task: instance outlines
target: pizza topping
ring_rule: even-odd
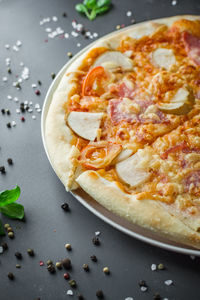
[[[99,66],[103,66],[105,68],[111,70],[120,67],[125,71],[132,70],[133,66],[132,62],[128,57],[124,55],[120,52],[116,51],[108,51],[106,52],[97,58],[93,66],[95,67]]]
[[[116,170],[118,175],[122,181],[128,184],[133,187],[136,187],[145,182],[149,179],[150,175],[151,175],[149,171],[150,162],[152,159],[151,153],[146,148],[145,150],[141,149],[137,151],[138,152],[125,160],[116,164]]]
[[[184,34],[182,35],[186,50],[190,59],[197,65],[199,66],[200,64],[200,38],[193,35],[186,31],[182,33]]]
[[[153,51],[152,56],[152,62],[156,67],[160,67],[169,70],[172,65],[176,63],[176,60],[172,49],[162,48],[157,48],[157,49]]]
[[[138,109],[137,103],[135,106],[134,102],[126,98],[122,99],[124,100],[113,99],[109,101],[109,111],[111,119],[114,124],[118,124],[119,122],[124,121],[131,123],[135,120],[136,122],[136,112]]]
[[[171,103],[164,103],[161,105],[159,105],[159,109],[164,112],[171,114],[180,115],[186,114],[192,109],[194,102],[194,97],[193,93],[186,88],[182,87],[184,88],[180,88],[172,98],[170,102]]]
[[[94,141],[97,136],[98,130],[100,126],[102,117],[103,117],[103,113],[96,113],[82,112],[72,111],[68,116],[68,124],[73,131],[78,135],[83,138],[92,141]]]
[[[189,175],[185,176],[187,177],[185,178],[183,184],[184,182],[185,192],[193,193],[196,193],[200,191],[200,170],[195,170],[197,171],[192,171]]]
[[[109,75],[108,74],[102,66],[99,66],[92,68],[88,73],[85,78],[82,85],[82,96],[91,96],[89,95],[97,96],[101,94],[105,91],[104,90],[102,86],[102,81],[104,81],[104,82],[108,79]]]
[[[133,154],[133,150],[131,149],[123,149],[113,162],[114,164],[115,162],[115,164],[120,162],[126,159],[132,155]]]
[[[116,144],[109,142],[95,142],[97,143],[92,143],[88,145],[82,150],[80,158],[80,162],[84,167],[95,169],[104,168],[110,164],[116,156],[120,153],[121,149],[121,145]]]

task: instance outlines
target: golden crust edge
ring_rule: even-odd
[[[196,232],[187,226],[180,220],[166,211],[163,206],[159,204],[159,202],[151,200],[137,200],[134,196],[126,194],[117,187],[114,183],[110,182],[99,176],[96,171],[84,171],[76,180],[83,190],[92,197],[99,203],[107,209],[131,222],[140,226],[151,230],[173,241],[177,242],[200,249],[200,234]]]

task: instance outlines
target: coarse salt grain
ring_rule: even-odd
[[[98,236],[102,233],[100,231],[96,231],[95,234],[97,236]]]
[[[0,254],[4,253],[3,252],[3,248],[4,247],[0,246]]]
[[[77,43],[77,47],[81,47],[81,44],[79,43]]]
[[[131,11],[127,11],[126,16],[128,17],[132,16],[132,12]]]
[[[24,100],[24,104],[27,105],[28,103],[27,99],[25,102]]]
[[[31,101],[30,100],[29,105],[32,105],[34,103]]]
[[[33,114],[32,119],[35,120],[36,118],[35,114],[34,116]]]
[[[12,96],[11,95],[7,95],[7,99],[12,100]]]
[[[64,36],[65,38],[69,38],[69,34],[67,33],[65,33]]]
[[[170,300],[167,298],[163,298],[163,300]]]
[[[141,288],[140,288],[142,292],[146,292],[148,288],[145,286],[141,286]]]
[[[52,19],[55,23],[58,19],[56,16],[53,16]]]
[[[167,280],[163,283],[165,283],[165,285],[169,286],[173,284],[173,281],[171,280]]]
[[[5,82],[9,79],[5,76],[5,77],[2,78],[2,81]]]
[[[72,36],[77,37],[78,37],[79,34],[77,32],[73,31],[71,33]]]
[[[33,87],[31,88],[36,88],[38,86],[35,84],[30,85]]]
[[[16,109],[16,113],[19,114],[20,114],[20,109]]]
[[[15,51],[18,52],[19,50],[19,48],[15,45],[11,48]]]
[[[10,47],[9,43],[8,45],[7,43],[5,46],[6,49],[9,49]]]
[[[28,111],[30,113],[34,112],[33,111],[33,109],[29,108]]]
[[[22,62],[20,62],[20,66],[24,66],[24,63]]]
[[[14,100],[16,102],[20,101],[19,100],[18,97],[14,97],[13,101]]]
[[[127,297],[127,298],[124,299],[126,300],[135,300],[131,297]]]
[[[47,32],[52,32],[52,29],[49,27],[44,30]]]
[[[177,5],[177,0],[172,0],[171,5],[173,6]]]
[[[21,77],[25,80],[27,80],[29,77],[29,69],[26,67],[24,67],[22,71]]]
[[[68,295],[72,296],[73,295],[73,291],[72,290],[68,290],[67,292],[67,296]]]
[[[11,123],[14,128],[16,126],[16,122],[14,121],[11,122]]]
[[[19,40],[17,40],[16,45],[16,46],[20,47],[22,44],[23,43]]]
[[[40,113],[41,111],[40,107],[38,110],[37,108],[37,112]]]
[[[93,35],[94,38],[97,38],[98,37],[98,33],[94,32]]]
[[[158,268],[157,267],[156,264],[152,264],[151,266],[151,270],[154,271]]]
[[[22,81],[21,77],[20,79],[19,77],[18,82],[21,83]]]
[[[40,106],[38,102],[36,105],[35,103],[35,107],[36,109],[40,108]]]

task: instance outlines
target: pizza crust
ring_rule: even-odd
[[[76,180],[83,190],[84,190],[98,202],[103,206],[114,213],[138,225],[151,230],[174,241],[182,243],[200,249],[200,234],[196,232],[187,226],[180,220],[176,217],[171,215],[158,201],[148,200],[137,200],[134,196],[126,194],[113,183],[99,176],[96,171],[84,171]]]
[[[76,147],[72,145],[73,133],[66,123],[65,118],[65,111],[63,107],[70,95],[76,87],[76,81],[74,81],[74,74],[80,67],[83,61],[87,56],[90,50],[97,47],[105,47],[109,49],[115,49],[119,46],[119,42],[122,36],[127,36],[139,38],[147,34],[153,34],[159,28],[164,25],[170,26],[173,22],[183,18],[191,20],[199,19],[199,16],[184,15],[175,17],[161,19],[137,24],[108,35],[97,42],[93,43],[91,47],[79,57],[68,67],[59,84],[53,96],[51,104],[47,116],[45,126],[45,140],[49,157],[53,167],[56,173],[64,185],[67,191],[75,189],[80,185],[86,192],[107,209],[128,220],[141,226],[152,230],[175,241],[200,249],[200,234],[193,230],[194,227],[181,221],[178,215],[175,216],[169,213],[158,201],[146,200],[137,200],[136,198],[125,193],[114,184],[100,177],[96,171],[88,171],[84,172],[78,165],[77,159],[79,155],[79,151]],[[150,33],[150,29],[153,31]]]

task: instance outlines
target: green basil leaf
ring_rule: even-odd
[[[24,215],[24,209],[23,205],[16,203],[12,203],[10,204],[9,204],[5,206],[0,208],[0,212],[4,215],[10,218],[17,219],[23,219]]]
[[[4,207],[3,206],[14,202],[19,198],[20,194],[20,190],[19,186],[15,186],[17,187],[11,190],[6,190],[0,193],[0,207]]]
[[[83,3],[86,7],[90,9],[94,9],[96,6],[96,0],[84,0]]]
[[[81,13],[85,13],[85,12],[87,9],[84,5],[80,3],[79,5],[78,3],[75,7],[76,10]]]
[[[86,18],[90,19],[90,15],[87,9],[87,7],[82,4],[77,4],[75,7],[78,12],[81,13],[83,13],[88,17]]]
[[[93,9],[90,14],[89,20],[90,19],[91,20],[94,20],[96,17],[96,11],[97,10]]]
[[[5,233],[3,225],[1,219],[0,221],[0,236],[5,235]]]
[[[109,10],[110,8],[110,6],[106,6],[96,9],[96,14],[102,14]]]
[[[98,9],[99,8],[106,6],[110,6],[111,2],[110,0],[98,0],[97,5]]]

